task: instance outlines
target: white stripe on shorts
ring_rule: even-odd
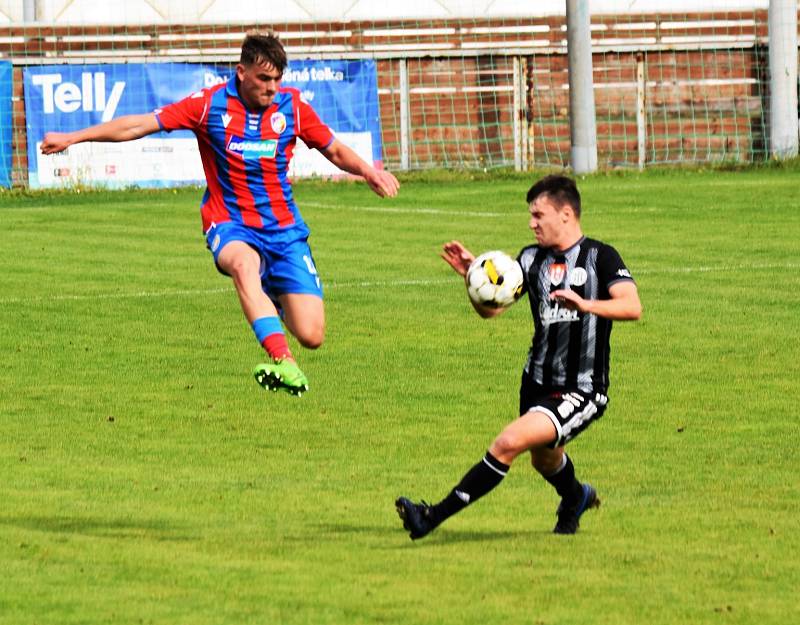
[[[562,428],[561,424],[558,419],[552,411],[540,405],[536,405],[529,408],[528,412],[540,412],[546,415],[552,422],[556,429],[557,433],[557,437],[556,442],[560,441],[562,437]]]
[[[579,429],[584,423],[592,419],[598,411],[598,406],[605,406],[608,401],[607,397],[601,394],[597,393],[594,398],[590,400],[584,410],[576,414],[564,424],[563,433],[564,440],[568,440],[572,431],[577,428]]]

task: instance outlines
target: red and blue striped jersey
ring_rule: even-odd
[[[281,87],[270,107],[262,111],[249,111],[239,96],[235,76],[226,83],[202,90],[155,112],[162,130],[189,129],[196,135],[207,184],[201,205],[204,232],[214,223],[233,221],[259,230],[276,241],[291,241],[308,236],[308,229],[294,200],[288,174],[289,166],[298,136],[311,148],[322,149],[328,147],[334,139],[333,133],[319,118],[310,105],[302,100],[298,89]]]

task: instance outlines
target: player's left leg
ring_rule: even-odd
[[[283,313],[283,320],[288,330],[305,348],[316,349],[321,345],[324,339],[324,308],[322,299],[316,295],[289,293],[277,296]],[[254,371],[255,378],[261,385],[272,390],[284,390],[298,396],[309,389],[309,385],[306,377],[292,357],[275,362],[259,364]]]
[[[571,459],[564,451],[564,446],[553,449],[543,448],[531,450],[532,465],[540,474],[556,491],[561,498],[556,514],[558,520],[552,532],[559,534],[573,534],[577,532],[581,516],[586,510],[600,506],[600,500],[594,488],[589,483],[582,483],[576,479],[574,466]]]
[[[287,328],[305,348],[316,349],[322,345],[325,337],[325,320],[324,303],[321,297],[313,294],[301,293],[286,293],[278,297],[283,313],[283,319]]]
[[[531,463],[547,482],[551,484],[561,498],[556,514],[558,519],[553,531],[558,534],[573,534],[579,529],[579,521],[583,513],[590,508],[599,507],[600,501],[594,488],[589,483],[582,483],[576,479],[574,466],[571,459],[564,451],[564,445],[583,431],[595,420],[602,416],[608,401],[607,397],[601,394],[572,391],[534,400],[531,411],[544,413],[549,417],[557,431],[558,435],[553,444],[547,447],[531,448]]]
[[[306,348],[316,349],[324,342],[325,319],[321,283],[311,256],[311,251],[306,240],[292,242],[276,251],[266,244],[259,249],[265,260],[264,272],[261,277],[261,286],[264,292],[279,305],[283,322],[290,333]],[[258,365],[254,373],[259,383],[272,390],[281,389],[299,395],[308,390],[308,380],[293,360],[284,360],[280,362]]]
[[[274,362],[258,364],[254,371],[255,378],[262,386],[273,391],[282,390],[294,395],[300,395],[308,389],[307,379],[295,362],[285,338],[275,306],[261,289],[259,270],[260,259],[257,252],[244,242],[231,241],[222,250],[216,261],[220,269],[232,277],[243,311],[259,342]]]

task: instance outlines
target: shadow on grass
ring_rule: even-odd
[[[432,547],[443,547],[449,545],[463,543],[479,543],[483,542],[543,538],[551,536],[551,532],[541,531],[499,531],[495,530],[481,531],[458,531],[439,528],[424,539],[413,541],[414,545],[428,545]],[[342,523],[327,523],[314,525],[321,535],[360,535],[368,539],[392,540],[392,542],[402,542],[402,544],[386,545],[388,549],[406,548],[411,542],[407,533],[398,522],[397,526],[373,526]]]
[[[180,528],[161,520],[123,519],[107,519],[76,517],[0,517],[0,525],[6,525],[31,530],[63,534],[74,534],[87,536],[123,539],[144,539],[162,541],[188,541],[197,540],[197,537],[185,534],[184,528]]]
[[[450,531],[446,529],[438,529],[421,540],[411,541],[405,533],[409,543],[434,548],[443,548],[451,545],[473,543],[486,543],[494,541],[517,541],[523,539],[531,539],[539,535],[546,536],[544,532],[526,531],[498,531],[494,530],[484,531]],[[402,545],[394,548],[404,548],[408,545]]]

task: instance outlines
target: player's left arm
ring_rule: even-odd
[[[352,149],[337,139],[334,139],[328,146],[320,150],[326,158],[340,169],[354,175],[363,177],[372,190],[381,197],[392,197],[396,196],[400,185],[395,176],[386,170],[377,169],[366,162]]]
[[[613,283],[608,289],[610,299],[602,299],[588,300],[581,297],[574,291],[570,289],[563,289],[557,290],[550,294],[550,298],[569,309],[592,314],[612,320],[637,320],[641,318],[642,308],[636,285],[632,280],[624,280]]]

